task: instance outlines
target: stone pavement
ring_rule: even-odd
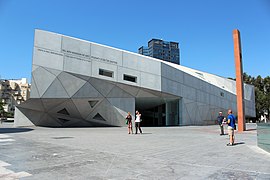
[[[0,179],[46,179],[50,180],[55,179],[63,180],[70,179],[118,179],[151,179],[225,179],[270,179],[270,154],[257,147],[256,124],[247,124],[249,131],[242,133],[236,133],[236,141],[237,145],[230,147],[225,145],[229,142],[228,136],[219,136],[219,126],[195,126],[173,127],[143,127],[143,135],[127,135],[127,128],[46,128],[40,127],[18,128],[13,128],[8,124],[2,124],[0,128]]]

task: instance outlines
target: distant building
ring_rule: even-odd
[[[176,64],[180,64],[179,47],[179,43],[175,42],[171,42],[165,41],[158,39],[153,39],[148,42],[148,47],[143,46],[138,49],[138,53],[143,55],[148,56],[159,59],[169,62],[175,63]]]
[[[149,49],[148,47],[143,46],[141,47],[140,47],[138,51],[140,51],[138,53],[146,56],[150,56]],[[152,56],[151,55],[151,57],[152,57]]]
[[[1,101],[4,103],[4,108],[5,112],[14,112],[15,108],[15,106],[20,104],[28,99],[30,95],[30,84],[27,83],[27,79],[25,78],[21,78],[23,79],[11,80],[0,80],[0,97]]]
[[[22,101],[27,101],[25,100],[29,99],[30,93],[30,83],[29,85],[26,78],[21,78],[23,79],[13,80],[9,80],[11,86],[14,91],[14,94],[20,95],[22,97]]]

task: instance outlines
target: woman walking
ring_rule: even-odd
[[[128,114],[126,117],[128,128],[128,134],[132,133],[133,135],[132,124],[132,117],[129,111]]]

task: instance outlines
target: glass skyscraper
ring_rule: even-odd
[[[175,42],[172,42],[164,41],[160,39],[151,39],[148,43],[148,47],[143,46],[138,49],[138,53],[144,55],[152,57],[159,59],[177,64],[180,64],[179,47],[179,43]]]

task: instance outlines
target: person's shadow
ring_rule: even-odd
[[[246,143],[244,142],[238,142],[234,143],[234,145],[241,145]]]

